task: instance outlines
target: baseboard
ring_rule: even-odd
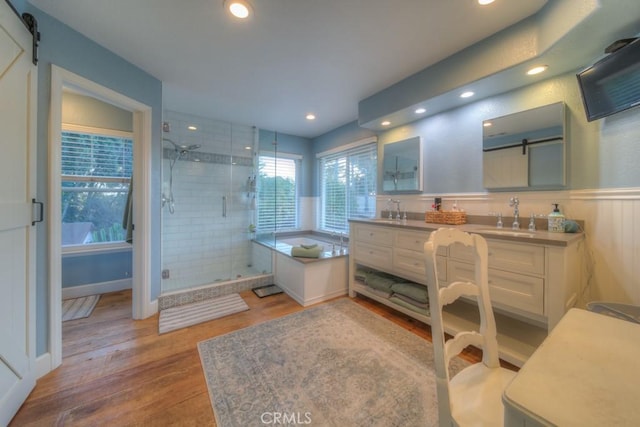
[[[119,291],[133,288],[132,287],[132,278],[126,279],[90,284],[70,287],[62,288],[62,299],[77,298],[87,296]]]
[[[39,379],[50,372],[52,371],[51,364],[51,354],[48,352],[36,357],[35,368],[36,379]]]

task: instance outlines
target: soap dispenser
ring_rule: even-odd
[[[565,217],[560,211],[557,203],[553,203],[554,208],[552,212],[548,216],[548,232],[564,232],[564,225]]]

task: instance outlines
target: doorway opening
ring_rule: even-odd
[[[63,129],[63,101],[65,94],[71,93],[122,111],[128,115],[131,121],[132,154],[133,154],[131,178],[135,184],[132,200],[133,224],[131,252],[131,268],[129,272],[132,292],[132,313],[134,319],[146,318],[157,311],[156,304],[151,302],[150,275],[150,231],[148,226],[151,215],[149,196],[151,179],[150,175],[151,143],[151,108],[117,92],[56,66],[52,66],[51,85],[49,188],[49,247],[50,273],[49,316],[51,371],[62,363],[62,235],[63,155],[62,157],[63,135],[68,129]],[[109,243],[101,249],[107,252],[117,253],[122,242]]]

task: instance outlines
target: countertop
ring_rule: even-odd
[[[639,385],[640,375],[638,356],[640,352],[640,325],[600,314],[574,308],[568,311],[507,387],[503,396],[507,425],[523,425],[522,420],[535,420],[534,425],[583,426],[605,426],[609,425],[632,426],[640,425]]]
[[[376,218],[372,219],[349,219],[350,222],[390,227],[401,229],[425,231],[431,231],[441,228],[456,228],[471,233],[479,234],[488,239],[501,240],[545,245],[550,246],[568,246],[584,238],[584,233],[555,233],[542,230],[531,232],[527,230],[526,226],[517,230],[513,230],[508,227],[499,229],[494,226],[483,224],[471,224],[455,225],[428,223],[418,220],[413,220],[399,221],[382,218]]]

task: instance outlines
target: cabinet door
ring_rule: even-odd
[[[527,312],[539,315],[544,315],[544,280],[541,278],[494,269],[489,268],[489,284],[491,301],[497,306],[512,307]],[[449,281],[471,281],[474,277],[474,265],[463,262],[449,260],[447,264]]]

